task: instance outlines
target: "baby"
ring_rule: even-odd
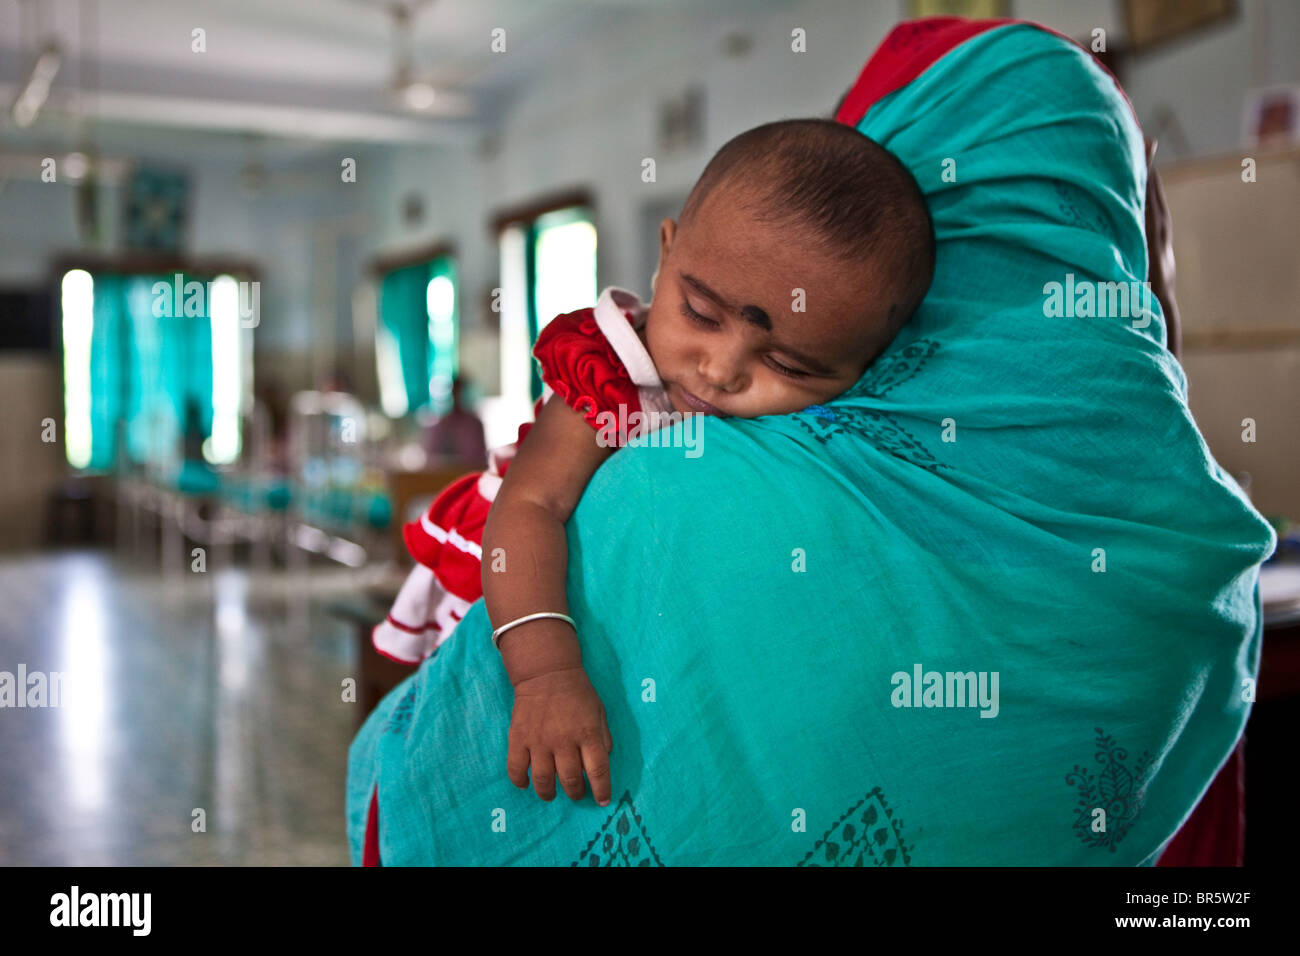
[[[853,386],[911,316],[927,292],[934,269],[935,241],[927,206],[915,179],[894,156],[853,128],[823,118],[772,122],[741,134],[719,149],[696,183],[678,220],[661,223],[659,261],[648,309],[623,290],[605,289],[597,308],[558,317],[543,329],[534,350],[551,394],[539,407],[508,462],[495,461],[492,474],[466,476],[458,493],[449,488],[407,539],[413,553],[444,585],[482,558],[480,583],[493,633],[516,696],[508,739],[507,776],[521,789],[532,785],[543,801],[555,798],[556,780],[572,800],[584,797],[584,773],[598,805],[610,802],[610,737],[601,701],[583,669],[580,637],[567,613],[565,526],[595,470],[631,436],[610,442],[608,424],[624,403],[650,420],[693,415],[752,417],[792,413],[833,399]],[[468,585],[440,604],[443,623],[453,627],[474,594]],[[412,628],[389,617],[392,636],[409,639]],[[456,505],[475,489],[479,505]],[[429,549],[449,554],[452,568]],[[481,547],[472,542],[481,525]]]

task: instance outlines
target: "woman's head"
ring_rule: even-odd
[[[688,198],[679,221],[664,220],[655,292],[646,329],[647,346],[679,412],[699,411],[689,396],[701,399],[722,414],[743,417],[792,412],[833,398],[850,388],[909,318],[927,291],[934,268],[934,233],[923,197],[913,177],[891,154],[854,129],[825,119],[779,121],[755,128],[731,140],[713,157]]]

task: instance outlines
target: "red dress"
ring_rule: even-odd
[[[386,619],[372,630],[372,641],[378,652],[401,663],[418,664],[449,637],[470,606],[481,596],[482,536],[488,513],[516,451],[532,427],[532,421],[520,425],[515,443],[490,450],[488,470],[463,476],[443,490],[419,520],[408,523],[403,530],[404,542],[416,562]],[[545,394],[534,404],[534,420],[551,393],[582,414],[588,423],[617,448],[654,425],[653,413],[670,414],[673,410],[654,365],[637,332],[647,319],[647,308],[635,294],[611,286],[603,291],[595,307],[558,316],[541,331],[532,352],[540,364]],[[635,411],[647,417],[645,428],[627,427],[628,417]]]

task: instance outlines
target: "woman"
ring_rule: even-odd
[[[1052,282],[1085,289],[1148,279],[1146,150],[1131,109],[1113,80],[1078,47],[1032,25],[941,19],[901,25],[885,40],[837,114],[903,159],[926,192],[940,246],[934,284],[916,317],[846,397],[787,416],[709,422],[708,454],[688,460],[672,447],[623,449],[596,474],[569,524],[569,609],[583,638],[583,662],[607,709],[615,806],[538,800],[502,780],[511,698],[481,602],[471,607],[452,639],[373,713],[350,750],[349,835],[357,863],[364,857],[369,804],[377,791],[384,810],[369,844],[385,864],[697,865],[712,864],[891,865],[1152,864],[1236,744],[1250,709],[1241,691],[1258,664],[1257,565],[1273,548],[1273,532],[1207,453],[1186,406],[1186,380],[1170,353],[1160,302],[1124,315],[1053,317],[1044,300]]]

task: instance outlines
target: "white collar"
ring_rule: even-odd
[[[648,308],[635,293],[610,285],[602,291],[594,310],[595,319],[600,329],[626,367],[633,382],[640,387],[662,388],[662,383],[652,359],[636,332],[644,326],[648,315]]]

